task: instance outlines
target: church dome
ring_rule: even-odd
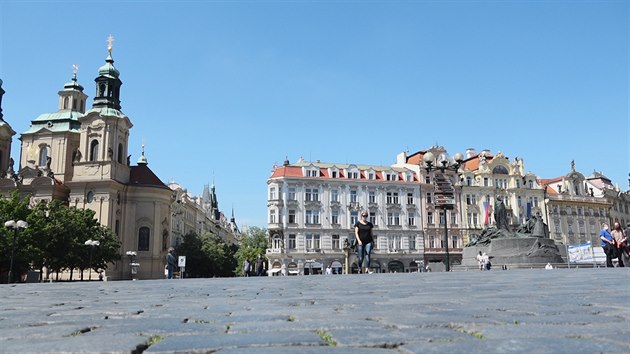
[[[113,65],[114,61],[110,53],[106,59],[106,64],[100,67],[99,70],[99,76],[106,76],[118,78],[120,73],[119,72]]]

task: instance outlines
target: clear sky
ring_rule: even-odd
[[[627,190],[629,166],[628,80],[629,50],[628,1],[109,1],[0,1],[0,75],[6,93],[3,100],[4,119],[21,134],[39,114],[57,111],[57,93],[72,76],[72,64],[80,65],[78,79],[91,99],[95,95],[94,79],[106,56],[106,36],[115,36],[113,56],[123,84],[121,91],[122,110],[133,122],[129,147],[133,163],[139,158],[143,139],[150,168],[165,182],[176,181],[196,195],[214,178],[221,209],[228,214],[233,206],[240,226],[266,226],[266,183],[274,163],[301,158],[326,162],[391,165],[401,151],[417,152],[438,143],[453,153],[471,147],[523,158],[526,169],[545,179],[567,174],[574,159],[577,170],[588,176],[597,169]],[[13,156],[18,162],[20,142],[14,137]]]

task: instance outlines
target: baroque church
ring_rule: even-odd
[[[122,111],[120,103],[121,86],[120,73],[113,64],[111,39],[105,64],[99,68],[95,83],[96,93],[91,107],[86,112],[87,98],[84,88],[77,80],[75,67],[73,78],[58,92],[59,100],[57,112],[43,114],[32,120],[30,128],[20,135],[21,146],[18,169],[10,155],[12,140],[16,133],[4,119],[1,107],[4,91],[0,80],[0,192],[6,197],[17,188],[24,195],[30,195],[33,203],[43,200],[62,200],[70,206],[92,209],[101,224],[112,229],[121,241],[121,259],[106,270],[108,279],[129,279],[131,271],[127,251],[137,252],[134,261],[140,264],[137,274],[138,279],[164,278],[164,258],[168,248],[175,244],[171,232],[171,205],[173,201],[173,192],[149,167],[143,151],[135,166],[131,165],[128,144],[132,122]]]

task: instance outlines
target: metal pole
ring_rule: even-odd
[[[443,209],[444,219],[444,227],[445,235],[444,233],[445,251],[445,263],[446,271],[449,272],[450,270],[449,247],[448,249],[448,237],[447,216],[447,209]]]
[[[93,246],[90,246],[90,250],[89,265],[88,264],[89,268],[89,281],[91,281],[91,264],[92,258]]]
[[[15,243],[17,235],[17,228],[14,228],[13,240],[12,241],[11,249],[10,266],[8,275],[7,284],[10,284],[12,281],[12,277],[13,273],[12,271],[13,267],[13,263],[15,247]]]

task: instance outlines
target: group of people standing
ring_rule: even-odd
[[[242,274],[244,277],[248,277],[254,274],[257,276],[262,276],[265,272],[265,263],[261,255],[259,255],[253,264],[250,260],[248,256],[243,263]],[[255,273],[251,272],[255,270]]]
[[[609,226],[606,222],[602,224],[602,229],[600,232],[601,245],[606,256],[606,267],[614,267],[613,259],[617,258],[619,267],[623,267],[630,262],[630,249],[628,246],[628,236],[630,236],[630,223],[628,223],[627,227],[624,231],[619,223],[615,222],[612,230],[609,230]]]

